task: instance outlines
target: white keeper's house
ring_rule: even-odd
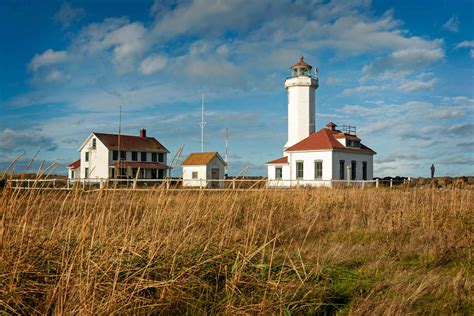
[[[312,66],[306,63],[302,56],[299,61],[291,67],[292,74],[285,82],[285,87],[288,93],[288,139],[283,149],[283,157],[267,162],[269,186],[293,186],[300,185],[323,186],[330,186],[334,180],[373,180],[373,155],[377,153],[361,143],[361,139],[357,136],[355,127],[343,125],[339,128],[332,122],[328,123],[325,128],[315,131],[315,92],[319,85],[317,74],[312,75]]]
[[[94,132],[90,134],[79,148],[80,155],[80,159],[74,162],[68,166],[68,175],[69,179],[74,180],[80,179],[90,181],[102,179],[116,179],[114,178],[127,179],[135,178],[144,179],[162,179],[166,177],[168,168],[167,163],[167,155],[169,152],[160,142],[153,137],[147,137],[145,129],[141,129],[139,136],[98,133]]]

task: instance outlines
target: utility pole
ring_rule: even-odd
[[[226,128],[225,139],[225,144],[226,148],[225,149],[225,164],[226,162],[225,170],[225,174],[227,177],[228,173],[228,128]]]
[[[201,128],[201,152],[205,151],[204,150],[204,128],[206,124],[206,123],[204,120],[204,94],[202,94],[201,103],[201,123],[199,123],[199,125]]]

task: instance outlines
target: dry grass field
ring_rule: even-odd
[[[0,192],[0,314],[195,314],[336,314],[472,314],[474,310],[473,238],[474,234],[473,191],[452,188],[440,191],[429,189],[319,189],[265,190],[249,192],[197,192],[154,190],[146,192],[118,191],[15,191],[7,188]]]

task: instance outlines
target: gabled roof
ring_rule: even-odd
[[[288,157],[286,156],[284,157],[283,157],[273,160],[269,162],[266,163],[268,164],[287,164],[288,162]]]
[[[79,159],[67,166],[67,168],[71,169],[75,169],[79,168],[81,164],[81,160]]]
[[[120,151],[137,151],[160,152],[164,152],[169,153],[169,151],[158,141],[153,137],[146,137],[126,135],[120,135]],[[92,132],[109,150],[118,150],[118,144],[119,134],[110,134]]]
[[[362,144],[360,148],[351,147],[347,147],[337,141],[333,132],[335,132],[327,128],[323,128],[317,132],[311,134],[306,138],[297,143],[290,147],[285,150],[286,152],[295,151],[327,150],[341,151],[346,152],[358,153],[365,154],[376,154],[376,152],[366,146]]]
[[[225,162],[219,154],[218,152],[202,152],[198,153],[191,153],[182,163],[182,165],[206,165],[215,157],[216,157],[220,160],[221,160],[224,165],[226,164]]]

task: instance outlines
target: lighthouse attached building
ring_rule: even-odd
[[[315,132],[315,91],[318,87],[318,78],[312,75],[312,67],[304,61],[303,57],[291,67],[292,76],[285,81],[285,87],[288,93],[288,139],[284,147],[283,157],[267,162],[269,186],[293,186],[298,185],[329,186],[333,180],[373,180],[373,159],[374,151],[361,143],[361,139],[357,136],[355,127],[343,125],[339,130],[336,124],[329,122],[325,128]]]

